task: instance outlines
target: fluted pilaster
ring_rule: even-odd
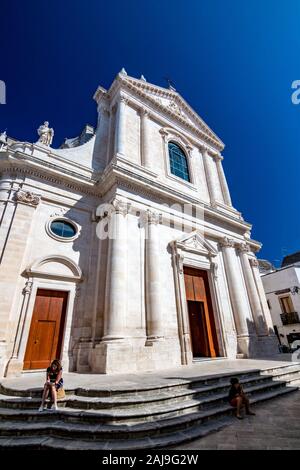
[[[115,132],[115,154],[125,156],[125,146],[126,130],[125,125],[126,127],[126,105],[128,104],[128,100],[123,96],[121,96],[117,105],[116,121]]]
[[[151,143],[150,139],[149,118],[150,116],[148,111],[144,109],[142,109],[140,113],[140,124],[141,124],[140,128],[141,136],[141,161],[142,165],[149,169],[150,169],[152,165],[151,156]]]
[[[202,153],[205,172],[207,183],[210,199],[211,204],[215,206],[217,199],[217,193],[216,189],[213,175],[211,165],[211,156],[209,155],[207,147],[202,147],[201,150]]]
[[[240,277],[235,260],[236,255],[235,252],[235,241],[226,237],[219,243],[221,244],[224,261],[226,274],[235,322],[238,337],[239,336],[248,336],[247,315],[246,317],[247,306],[242,288]]]
[[[159,214],[154,212],[148,211],[146,217],[146,251],[145,255],[146,269],[146,308],[147,330],[147,335],[148,341],[156,341],[160,339],[164,336],[163,329],[162,307],[161,303],[162,295],[160,283],[160,273],[159,262],[160,258],[158,225],[159,223]]]
[[[261,304],[259,295],[253,274],[248,255],[250,251],[249,247],[246,243],[238,244],[238,250],[241,262],[242,267],[247,290],[253,316],[253,318],[258,335],[266,335],[266,324]]]
[[[112,340],[124,338],[127,298],[128,293],[127,288],[127,215],[129,208],[129,204],[115,199],[112,203],[113,208],[110,214],[109,229],[108,269],[107,275],[106,286],[105,312],[104,317],[104,340]]]
[[[218,175],[224,200],[224,203],[229,206],[232,206],[232,203],[230,194],[228,186],[223,167],[222,163],[223,157],[219,155],[218,155],[214,157],[215,159],[217,170]]]

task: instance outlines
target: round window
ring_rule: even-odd
[[[67,221],[63,220],[56,220],[52,222],[51,221],[50,228],[51,232],[57,236],[63,238],[73,238],[77,234],[77,230],[75,226],[71,223]]]

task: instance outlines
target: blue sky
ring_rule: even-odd
[[[225,143],[224,165],[234,204],[253,225],[252,237],[264,243],[259,256],[269,259],[278,265],[283,255],[300,249],[299,185],[300,165],[300,105],[292,105],[292,81],[300,79],[300,37],[299,33],[300,1],[254,0],[248,2],[241,0],[135,0],[104,2],[99,0],[51,2],[2,0],[0,37],[1,45],[0,79],[7,83],[7,105],[0,105],[0,129],[7,128],[8,134],[22,140],[36,141],[36,128],[46,119],[55,130],[54,146],[60,144],[64,138],[76,136],[86,122],[95,124],[96,110],[92,95],[99,84],[107,88],[118,71],[124,66],[130,75],[138,77],[143,73],[148,81],[165,87],[164,76],[171,77],[177,89],[182,95]]]

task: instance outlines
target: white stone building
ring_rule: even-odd
[[[265,274],[262,273],[262,280],[275,331],[277,335],[279,344],[283,345],[293,349],[297,347],[297,342],[300,346],[300,257],[300,252],[290,255],[284,258],[281,268],[271,270]]]
[[[81,138],[67,140],[59,150],[51,148],[53,132],[45,122],[38,130],[40,137],[38,143],[18,142],[2,143],[0,153],[0,286],[0,375],[9,376],[46,367],[52,358],[61,357],[65,370],[81,372],[114,373],[166,368],[190,363],[197,357],[255,357],[278,351],[255,255],[261,244],[249,238],[251,227],[232,205],[222,165],[223,143],[173,88],[165,89],[129,76],[122,69],[108,91],[99,86],[94,96],[98,109],[98,122],[95,132],[89,128],[91,138],[81,145]],[[104,238],[103,231],[108,228],[112,236]]]

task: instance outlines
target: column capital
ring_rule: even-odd
[[[124,201],[118,200],[119,199],[114,199],[111,203],[111,204],[113,208],[113,212],[125,216],[127,215],[130,209],[131,204]]]
[[[160,221],[160,214],[156,212],[149,210],[148,209],[146,215],[147,219],[146,219],[149,226],[151,224],[158,225]]]
[[[159,132],[162,136],[164,140],[165,141],[166,141],[169,134],[167,130],[163,128],[159,130]]]
[[[201,153],[205,153],[207,154],[209,153],[209,149],[205,144],[201,144],[200,143],[199,148],[201,152]]]
[[[221,162],[222,161],[224,157],[217,153],[216,154],[212,154],[213,159],[217,162]]]
[[[128,105],[130,101],[129,98],[128,99],[125,95],[121,94],[120,94],[119,98],[119,102],[124,104],[127,105]]]
[[[252,267],[259,267],[259,263],[257,259],[255,258],[249,258],[250,264]]]
[[[243,242],[241,243],[237,243],[236,246],[239,252],[242,253],[249,253],[250,251],[250,247],[247,243]]]
[[[150,111],[145,108],[141,107],[139,110],[140,116],[144,118],[149,118],[151,116]]]
[[[26,191],[20,190],[15,193],[15,200],[18,202],[36,207],[38,206],[41,200],[41,196],[37,194],[30,191]]]
[[[236,242],[234,240],[227,237],[225,237],[219,241],[220,246],[225,247],[232,247],[234,248],[236,244]]]

